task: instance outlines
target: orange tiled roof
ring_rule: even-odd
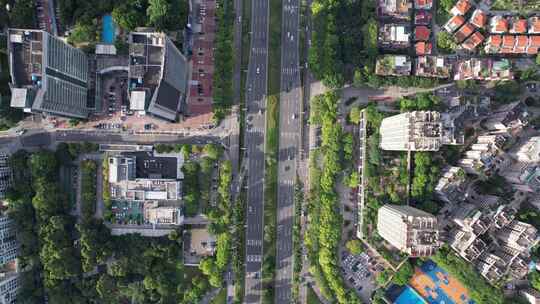
[[[433,0],[415,0],[415,7],[431,7],[432,5]]]
[[[514,20],[511,32],[514,33],[526,33],[527,31],[527,20],[523,19],[516,19],[518,20]]]
[[[496,22],[494,30],[497,32],[507,32],[508,30],[508,20],[505,18],[501,18]]]
[[[523,35],[520,35],[515,37],[516,42],[514,50],[514,53],[525,53],[528,43],[528,37]]]
[[[540,36],[529,36],[529,46],[532,47],[540,48]]]
[[[491,35],[490,37],[489,35],[488,41],[489,45],[493,47],[500,47],[502,43],[502,36],[500,35]]]
[[[431,54],[432,46],[432,45],[433,44],[422,41],[421,42],[417,42],[415,46],[417,56],[418,55],[424,55]]]
[[[527,54],[529,54],[533,55],[538,53],[538,48],[534,47],[529,47],[527,50]]]
[[[479,9],[477,9],[473,14],[470,22],[474,25],[479,28],[483,28],[485,25],[487,21],[487,14],[481,10]]]
[[[515,37],[516,39],[516,46],[524,47],[527,46],[528,42],[528,37],[523,35],[519,35]]]
[[[463,47],[469,50],[473,50],[480,44],[484,41],[485,37],[479,32],[475,32],[464,42]]]
[[[465,23],[465,20],[463,16],[458,15],[451,17],[447,24],[455,31],[458,28]]]
[[[455,33],[455,37],[458,43],[460,43],[464,41],[468,36],[474,32],[474,26],[473,26],[469,23],[468,23],[463,26]]]
[[[430,29],[425,26],[417,26],[415,29],[415,40],[420,41],[426,41],[429,39],[430,33]]]
[[[502,47],[504,48],[513,47],[515,43],[515,37],[512,35],[503,35],[502,38]]]
[[[461,14],[462,15],[464,15],[471,7],[471,3],[467,0],[459,0],[454,7],[453,10],[455,10]]]

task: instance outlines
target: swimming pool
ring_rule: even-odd
[[[115,40],[115,25],[112,16],[109,14],[103,16],[102,21],[102,42],[105,43],[109,44],[113,44]]]
[[[414,289],[407,285],[406,285],[403,290],[400,294],[393,302],[395,304],[427,304],[427,303]]]

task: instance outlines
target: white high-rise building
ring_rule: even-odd
[[[0,265],[3,265],[7,263],[16,259],[18,252],[18,243],[16,238],[16,234],[15,223],[5,215],[1,215],[0,218]]]
[[[414,111],[396,115],[382,120],[380,129],[381,139],[380,146],[383,150],[396,151],[438,151],[443,143],[442,136],[442,124],[440,112],[430,111]]]
[[[386,204],[378,210],[378,217],[377,228],[379,235],[399,250],[412,256],[428,256],[433,254],[440,247],[438,223],[436,217],[426,212],[409,206]]]
[[[16,303],[16,297],[20,284],[19,275],[17,269],[17,258],[19,246],[16,237],[16,230],[15,223],[5,215],[0,215],[0,304],[12,304]]]
[[[1,199],[5,198],[5,194],[7,190],[11,186],[12,178],[12,171],[8,163],[8,157],[5,153],[0,153],[0,199]]]

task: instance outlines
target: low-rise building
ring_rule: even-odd
[[[531,247],[538,243],[537,232],[535,228],[528,224],[514,220],[515,210],[505,207],[504,203],[495,209],[488,208],[481,211],[474,206],[466,204],[455,210],[453,222],[458,226],[450,232],[449,244],[452,249],[462,257],[473,264],[478,271],[491,283],[496,283],[505,278],[520,279],[528,273],[528,259]]]
[[[520,147],[516,153],[516,157],[518,161],[522,162],[531,163],[536,163],[540,162],[540,136],[532,137]]]
[[[458,29],[465,23],[465,19],[464,17],[459,15],[454,15],[456,16],[451,17],[444,26],[445,30],[449,32],[449,33],[453,33]]]
[[[528,28],[528,24],[526,19],[518,17],[514,17],[513,19],[512,17],[512,28],[510,29],[510,33],[519,34],[523,34],[527,33]]]
[[[419,10],[415,11],[415,25],[430,25],[432,20],[432,15],[429,11],[423,10]]]
[[[411,32],[409,24],[398,24],[388,23],[383,25],[379,27],[379,34],[378,41],[381,48],[393,49],[400,48],[406,48],[410,46],[410,38]]]
[[[540,34],[540,17],[536,16],[534,16],[529,18],[528,23],[529,24],[528,31],[529,34]]]
[[[468,23],[467,23],[461,27],[454,35],[454,39],[455,38],[457,43],[461,43],[472,34],[475,30],[474,26],[472,24]]]
[[[505,105],[497,109],[483,122],[483,126],[488,130],[494,132],[511,132],[514,130],[520,129],[527,125],[529,120],[529,115],[527,107],[522,101],[517,101],[512,103]]]
[[[502,151],[502,146],[507,139],[501,135],[486,135],[484,136],[479,136],[476,143],[471,146],[470,150],[466,151],[463,158],[458,161],[458,166],[470,174],[489,176],[494,172],[507,167],[511,161],[509,158],[504,155],[504,151]]]
[[[423,56],[431,54],[432,50],[432,44],[428,42],[422,41],[420,41],[415,43],[415,51],[417,56],[419,56]],[[416,75],[419,76],[424,76],[425,70],[425,69],[420,71],[416,70]],[[417,57],[417,68],[420,63],[419,62],[419,58],[421,57]],[[428,77],[435,77],[433,76],[425,76]]]
[[[451,13],[454,15],[464,15],[471,9],[472,5],[471,1],[467,0],[459,0],[451,10]]]
[[[409,20],[410,16],[410,11],[412,7],[412,2],[408,0],[379,0],[377,10],[379,17],[384,18],[388,18],[404,20]]]
[[[414,8],[417,9],[424,9],[428,10],[432,8],[433,0],[414,0]]]
[[[401,55],[385,55],[377,58],[375,72],[377,75],[394,76],[403,76],[410,75],[412,68],[412,64],[411,60],[409,56]]]
[[[427,26],[421,25],[415,27],[415,41],[428,41],[430,37],[431,31]]]
[[[486,13],[482,10],[480,9],[476,9],[473,13],[471,19],[470,18],[470,23],[479,29],[483,29],[485,27],[488,18]]]
[[[531,304],[540,304],[540,292],[533,288],[525,288],[527,289],[520,290],[519,294],[523,297]]]
[[[415,72],[417,76],[428,77],[449,78],[452,70],[452,64],[451,60],[447,57],[443,56],[419,56],[416,61],[416,67]]]
[[[424,211],[408,206],[387,204],[379,209],[377,227],[379,235],[393,246],[397,248],[401,251],[412,256],[429,256],[434,254],[441,244],[439,240],[439,229],[436,217]]]
[[[380,147],[384,150],[395,151],[438,151],[442,144],[442,131],[441,133],[442,123],[440,113],[433,111],[415,111],[400,114],[383,119],[380,129],[381,137]]]
[[[470,51],[473,51],[484,41],[485,37],[479,32],[474,32],[470,37],[466,39],[462,45],[463,48]]]
[[[508,21],[505,17],[498,15],[494,16],[490,19],[490,32],[494,34],[500,34],[507,33],[509,29],[508,27],[509,25]]]
[[[152,155],[147,152],[134,152],[115,155],[108,158],[109,174],[108,180],[110,189],[111,200],[122,203],[117,209],[113,203],[113,213],[124,219],[126,213],[129,208],[135,208],[137,214],[142,217],[141,222],[148,225],[181,225],[183,221],[181,206],[182,195],[181,180],[183,176],[181,169],[183,162],[182,154],[168,155]]]
[[[509,183],[511,183],[514,188],[515,189],[526,192],[539,193],[540,191],[540,165],[536,164],[530,164],[521,162],[517,162],[506,169],[503,175]]]
[[[467,185],[466,173],[462,168],[458,167],[446,167],[443,171],[441,176],[435,188],[435,193],[437,198],[447,203],[457,203],[465,200],[465,197]]]
[[[503,80],[510,80],[514,78],[513,74],[511,70],[511,65],[509,59],[500,59],[478,58],[473,58],[461,61],[457,63],[454,75],[454,80],[484,80],[488,81]]]

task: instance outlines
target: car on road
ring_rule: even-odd
[[[27,130],[26,129],[22,129],[18,131],[17,130],[16,135],[20,136],[26,133]]]
[[[260,69],[258,66],[256,69],[256,74],[260,74]]]
[[[292,114],[292,118],[293,120],[297,118],[297,115],[296,114]]]

